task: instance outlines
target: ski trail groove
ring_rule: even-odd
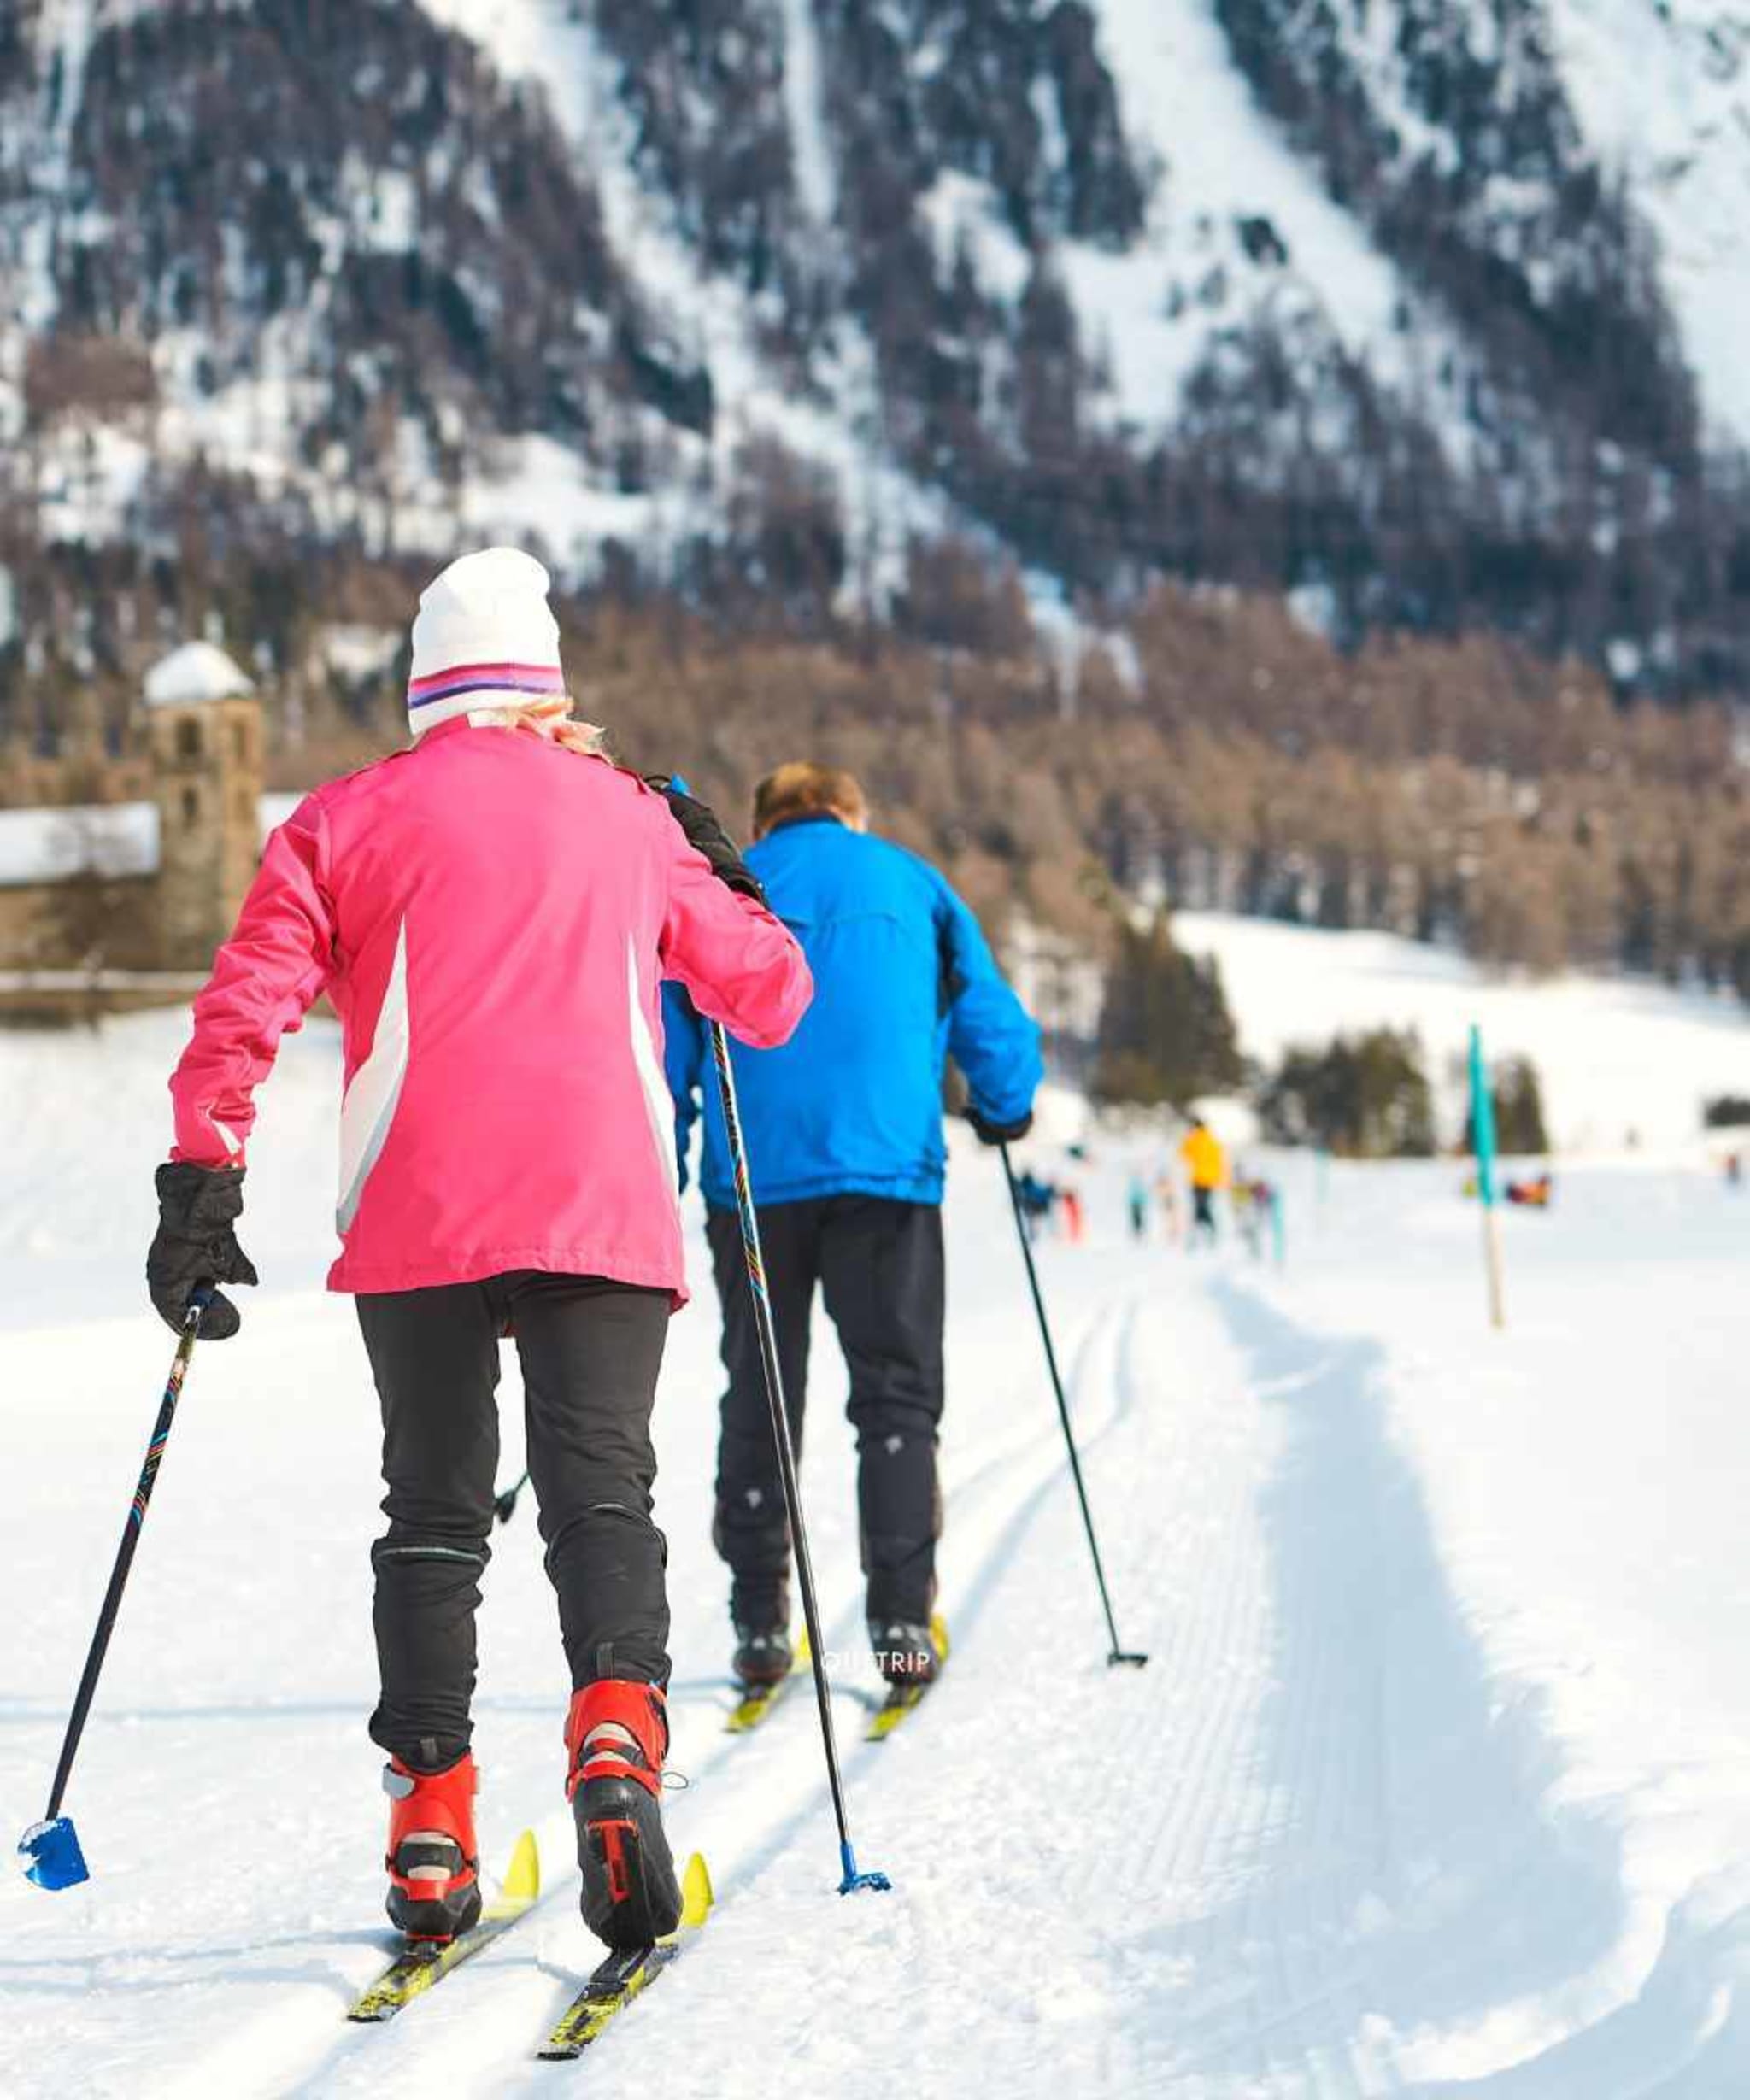
[[[467,2020],[465,2058],[499,2067],[503,2091],[507,2058],[527,2056],[543,2014],[529,2015],[528,1974],[538,1972],[554,2016],[576,1988],[590,1949],[573,1915],[576,1878],[567,1822],[549,1819],[542,1833],[545,1886],[541,1908],[497,1946],[444,1982],[440,1993],[383,2029],[302,2036],[287,2028],[279,2078],[294,2081],[260,2089],[313,2099],[377,2090],[381,2079],[456,2074],[456,2028]],[[724,1735],[689,1761],[690,1789],[668,1808],[675,1851],[703,1846],[723,1902],[795,1851],[811,1862],[821,1886],[830,1881],[831,1824],[811,1685],[796,1686],[778,1714],[746,1743]],[[1063,1466],[1061,1435],[1042,1361],[1016,1385],[1038,1386],[1025,1425],[946,1472],[945,1493],[960,1569],[944,1598],[957,1634],[976,1623],[986,1589],[1042,1499],[1071,1492]],[[1123,1414],[1127,1395],[1112,1370],[1133,1311],[1122,1298],[1105,1299],[1073,1332],[1066,1383],[1085,1448],[1095,1448]],[[836,1685],[838,1727],[861,1863],[883,1864],[879,1818],[860,1809],[864,1793],[901,1751],[903,1745],[864,1745],[857,1737],[864,1710]],[[852,1649],[862,1630],[860,1586],[824,1614],[832,1649]],[[955,1685],[958,1661],[931,1698],[931,1728]],[[1098,1604],[1088,1574],[1090,1624]],[[684,1972],[662,1981],[666,1997]]]

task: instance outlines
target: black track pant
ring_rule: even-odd
[[[373,1547],[381,1696],[369,1731],[375,1741],[416,1769],[443,1769],[470,1746],[479,1579],[489,1558],[499,1441],[496,1402],[500,1334],[513,1329],[525,1378],[528,1458],[573,1687],[609,1675],[667,1684],[666,1542],[650,1519],[655,1464],[649,1423],[672,1308],[668,1293],[526,1270],[469,1283],[358,1297],[358,1315],[382,1405],[387,1533]]]
[[[801,1450],[812,1308],[817,1283],[837,1329],[850,1377],[849,1414],[857,1435],[862,1556],[870,1620],[925,1622],[935,1598],[934,1546],[942,1525],[936,1451],[943,1399],[944,1257],[940,1208],[862,1195],[841,1195],[760,1208],[759,1221],[793,1435]],[[785,1609],[790,1542],[737,1217],[713,1211],[707,1224],[724,1318],[723,1358],[730,1382],[723,1399],[714,1538],[735,1575],[731,1611],[739,1623],[768,1624]]]

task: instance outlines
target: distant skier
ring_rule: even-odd
[[[613,1946],[641,1945],[676,1925],[680,1897],[658,1809],[669,1671],[664,1540],[652,1522],[650,1412],[670,1313],[686,1294],[667,1099],[661,1085],[659,980],[671,975],[746,1041],[772,1046],[790,1035],[809,999],[808,968],[708,809],[614,769],[568,708],[545,570],[522,553],[496,548],[454,562],[424,592],[412,635],[411,748],[314,791],[272,836],[238,924],[195,1006],[193,1037],[172,1079],[177,1148],[156,1176],[161,1219],[147,1264],[152,1302],[175,1329],[197,1283],[256,1283],[236,1238],[254,1096],[285,1034],[326,991],[344,1022],[345,1075],[334,1290],[352,1293],[382,1405],[387,1532],[373,1548],[380,1694],[369,1733],[390,1755],[389,1916],[410,1939],[444,1941],[479,1915],[471,1729],[477,1608],[493,1521],[500,1335],[514,1331],[526,1388],[529,1458],[573,1689],[564,1734],[588,1925]],[[238,1313],[221,1294],[203,1319],[206,1338],[235,1334]]]
[[[1242,1247],[1256,1259],[1262,1256],[1261,1222],[1252,1182],[1243,1168],[1238,1168],[1232,1176],[1230,1193],[1230,1205],[1236,1231]]]
[[[1213,1247],[1219,1236],[1213,1201],[1218,1192],[1228,1184],[1229,1172],[1225,1152],[1206,1123],[1195,1119],[1179,1149],[1191,1183],[1193,1211],[1191,1224],[1193,1238]]]
[[[1156,1178],[1155,1194],[1167,1241],[1171,1246],[1178,1247],[1183,1242],[1183,1227],[1177,1180],[1170,1168],[1163,1168]]]
[[[868,834],[866,798],[850,774],[807,763],[784,765],[758,788],[749,859],[778,914],[797,930],[816,977],[815,1003],[787,1048],[735,1060],[787,1397],[798,1437],[803,1420],[811,1311],[818,1284],[845,1355],[859,1455],[860,1532],[870,1643],[890,1682],[931,1678],[940,1661],[930,1631],[941,1510],[936,1449],[943,1402],[943,1066],[951,1054],[968,1082],[972,1127],[990,1145],[1025,1135],[1041,1073],[1037,1029],[1001,977],[975,919],[941,875],[912,853]],[[683,1163],[702,1095],[705,1117],[702,1181],[723,1317],[725,1370],[714,1539],[731,1569],[735,1674],[751,1688],[776,1682],[790,1669],[789,1535],[735,1209],[731,1173],[703,1029],[672,995],[667,1059]]]
[[[1271,1183],[1264,1178],[1255,1178],[1242,1170],[1236,1170],[1232,1180],[1231,1198],[1236,1228],[1246,1249],[1256,1261],[1265,1258],[1266,1231],[1274,1231],[1277,1219],[1277,1193]]]
[[[1050,1219],[1057,1193],[1052,1185],[1042,1181],[1030,1169],[1020,1173],[1017,1180],[1017,1191],[1030,1239],[1037,1241]]]
[[[1126,1198],[1127,1211],[1131,1237],[1139,1242],[1147,1237],[1149,1218],[1149,1194],[1148,1185],[1140,1171],[1136,1171],[1129,1178]]]

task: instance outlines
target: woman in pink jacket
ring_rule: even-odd
[[[344,1022],[345,1083],[332,1288],[353,1293],[383,1411],[386,1532],[373,1549],[381,1690],[370,1733],[390,1755],[389,1915],[409,1937],[444,1940],[479,1916],[470,1714],[479,1586],[493,1516],[499,1336],[514,1331],[526,1384],[528,1454],[573,1689],[565,1735],[588,1924],[613,1946],[642,1945],[676,1925],[680,1898],[658,1809],[669,1668],[663,1540],[652,1521],[650,1413],[669,1314],[685,1297],[671,1107],[661,1071],[660,981],[678,979],[701,1008],[755,1047],[784,1042],[809,1002],[807,965],[708,810],[614,767],[568,712],[545,571],[526,554],[496,548],[455,561],[425,591],[414,631],[410,749],[314,791],[269,839],[258,877],[194,1010],[194,1034],[172,1080],[177,1145],[157,1176],[161,1220],[147,1265],[154,1305],[178,1329],[197,1285],[257,1282],[235,1238],[254,1099],[283,1035],[325,992]],[[203,1317],[203,1336],[228,1338],[239,1317],[222,1294]]]

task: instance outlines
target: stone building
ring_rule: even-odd
[[[223,652],[208,642],[192,642],[155,666],[144,685],[158,843],[155,911],[158,959],[163,968],[205,970],[218,943],[229,933],[260,860],[264,746],[262,712],[251,682]]]
[[[0,972],[16,976],[68,971],[201,973],[231,928],[259,860],[263,827],[263,712],[251,681],[224,652],[208,642],[192,642],[156,664],[145,679],[141,702],[152,793],[148,801],[0,811]]]

